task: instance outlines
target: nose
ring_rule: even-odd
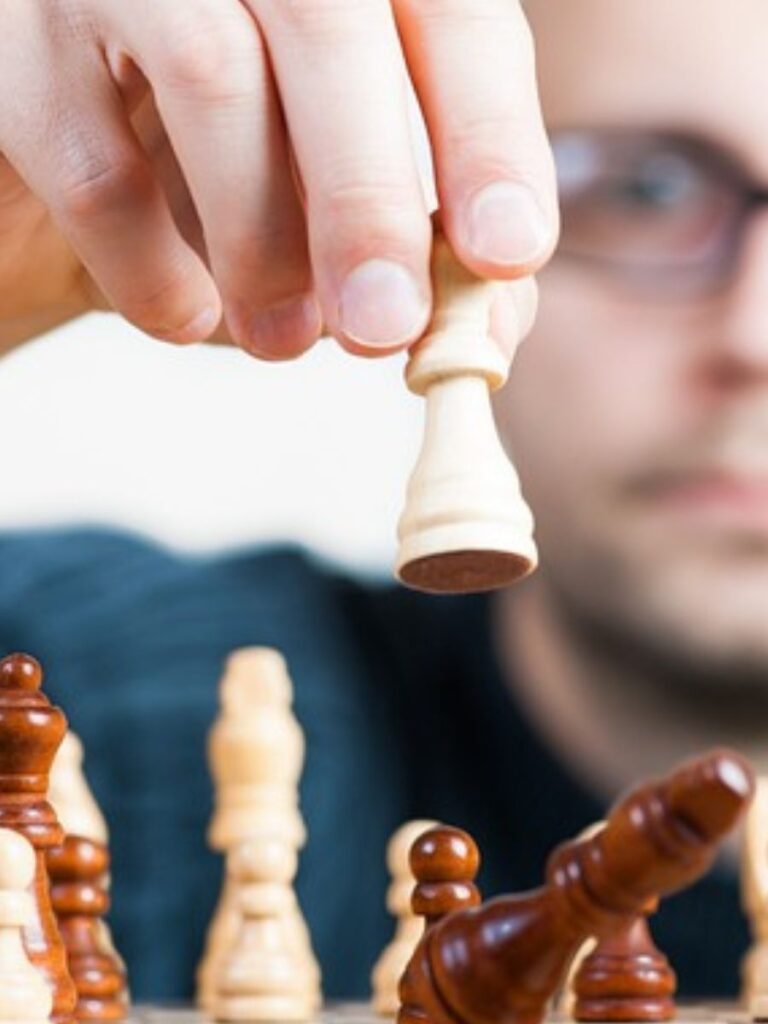
[[[719,301],[720,310],[714,311],[710,329],[713,342],[710,350],[712,357],[711,368],[718,384],[747,386],[759,382],[768,387],[768,209],[764,208],[754,214],[746,230],[741,249],[738,268],[733,280]]]

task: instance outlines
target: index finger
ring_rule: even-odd
[[[533,40],[525,17],[517,0],[395,0],[394,6],[409,71],[419,97],[432,144],[443,225],[457,255],[473,272],[493,278],[512,279],[537,271],[552,252],[557,238],[558,218],[554,166],[539,106]]]

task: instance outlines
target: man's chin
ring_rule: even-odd
[[[698,544],[694,536],[665,543],[658,535],[654,545],[641,543],[631,549],[594,546],[588,555],[584,545],[577,574],[553,581],[574,623],[617,648],[625,647],[628,666],[646,661],[662,670],[662,665],[673,666],[675,672],[729,684],[728,677],[762,675],[764,688],[768,690],[768,542],[742,533],[736,542],[733,537],[719,543]]]

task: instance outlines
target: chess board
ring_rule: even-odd
[[[138,1005],[132,1008],[129,1019],[125,1024],[211,1024],[211,1017],[191,1006],[166,1006]],[[387,1024],[388,1019],[375,1013],[368,1003],[340,1003],[328,1004],[316,1019],[316,1024]]]
[[[749,1016],[735,1003],[714,1003],[700,1003],[680,1006],[675,1020],[685,1024],[751,1024]],[[129,1020],[126,1024],[211,1024],[209,1016],[190,1006],[164,1006],[138,1005],[132,1009]],[[368,1003],[339,1002],[326,1005],[313,1024],[386,1024],[391,1019],[375,1014]],[[553,1013],[544,1024],[565,1024],[567,1018]]]

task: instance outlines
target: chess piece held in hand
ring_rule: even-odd
[[[36,915],[33,899],[29,892],[35,875],[35,851],[29,842],[19,833],[6,829],[0,829],[0,1024],[48,1024],[53,1002],[52,993],[41,972],[30,962],[22,940],[22,930],[34,924]]]
[[[749,765],[734,752],[716,751],[686,763],[666,778],[640,786],[613,807],[604,829],[591,839],[562,844],[549,859],[544,886],[532,892],[494,899],[478,908],[453,913],[427,930],[407,968],[401,986],[432,1024],[540,1024],[548,1004],[562,980],[571,959],[587,936],[604,937],[626,928],[655,899],[692,883],[709,868],[725,835],[737,821],[753,794],[754,779]]]
[[[532,515],[521,494],[518,476],[500,442],[493,417],[490,393],[505,384],[510,362],[489,334],[491,309],[498,284],[475,277],[458,262],[441,232],[435,234],[433,253],[434,316],[425,336],[412,348],[406,370],[406,381],[410,390],[426,399],[426,419],[423,445],[408,486],[405,507],[398,526],[399,548],[395,573],[403,583],[420,590],[450,593],[481,591],[505,586],[530,573],[537,563]]]

